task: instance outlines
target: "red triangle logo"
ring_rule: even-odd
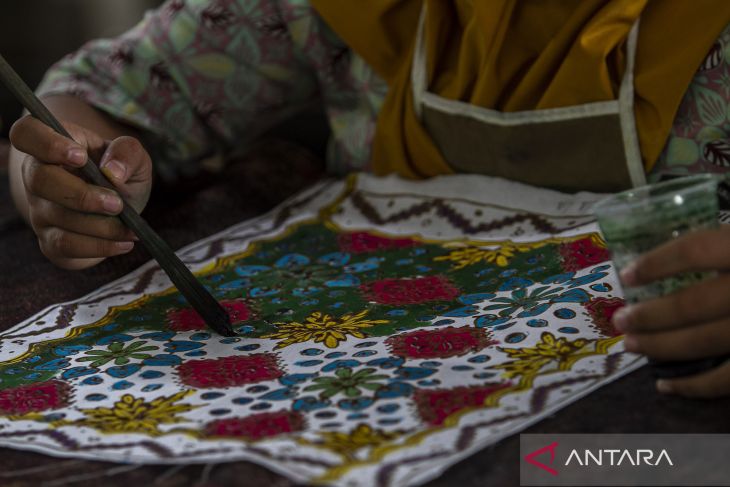
[[[556,476],[558,475],[558,471],[547,465],[546,465],[534,459],[536,457],[548,451],[550,452],[550,465],[552,465],[555,457],[555,449],[558,445],[557,441],[551,444],[546,446],[532,452],[528,454],[524,457],[527,462],[537,467],[546,471],[552,475]]]

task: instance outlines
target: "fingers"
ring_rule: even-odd
[[[152,167],[150,157],[142,145],[137,139],[127,136],[123,136],[117,138],[110,142],[104,154],[100,163],[100,167],[111,180],[121,183],[126,183],[130,181],[145,180],[149,179],[152,174]]]
[[[627,351],[643,354],[658,361],[684,361],[726,356],[730,350],[730,301],[726,298],[730,287],[730,274],[721,273],[730,269],[730,226],[718,229],[693,232],[666,243],[643,255],[621,272],[622,284],[633,287],[687,273],[712,271],[720,274],[665,296],[629,306],[616,312],[612,320],[616,328],[625,333],[624,344]],[[721,366],[696,376],[659,380],[656,388],[661,392],[678,394],[693,397],[714,397],[730,394],[730,361]]]
[[[648,333],[673,329],[720,319],[724,316],[730,316],[730,301],[727,297],[727,290],[730,290],[730,274],[725,274],[706,280],[668,295],[622,308],[616,311],[613,317],[614,326],[623,333]]]
[[[115,241],[83,235],[55,227],[50,227],[45,229],[38,235],[41,251],[50,259],[57,262],[66,259],[81,259],[109,257],[123,254],[132,250],[135,242],[123,241]]]
[[[25,187],[29,194],[38,198],[49,201],[68,209],[80,212],[115,215],[121,212],[123,204],[121,199],[114,191],[91,185],[59,166],[44,164],[29,156],[23,163],[22,174]]]
[[[657,360],[674,361],[690,360],[727,354],[730,349],[730,318],[722,319],[689,327],[684,327],[663,332],[632,334],[625,335],[624,346],[627,351],[635,353],[640,353]]]
[[[87,236],[116,241],[127,241],[138,240],[133,232],[129,229],[117,218],[73,211],[46,200],[40,200],[34,203],[30,216],[33,228],[40,231],[47,227],[57,227],[61,229]]]
[[[138,140],[132,137],[122,136],[110,142],[100,161],[100,169],[115,186],[119,191],[137,211],[141,211],[147,203],[151,189],[153,169],[151,160],[147,152]]]
[[[730,395],[730,361],[726,361],[725,363],[715,368],[703,373],[692,376],[673,379],[664,379],[657,381],[656,387],[659,392],[669,394],[675,394],[688,397],[705,398],[712,398]]]
[[[80,213],[63,207],[49,201],[34,199],[30,212],[31,223],[37,236],[41,251],[49,260],[60,267],[72,270],[83,269],[98,264],[103,258],[124,254],[132,250],[136,239],[130,230],[126,229],[119,219],[115,217]]]
[[[63,124],[74,140],[68,138],[57,133],[52,129],[38,120],[30,116],[25,116],[13,125],[10,132],[11,143],[20,151],[29,154],[46,163],[67,165],[73,167],[81,167],[87,162],[88,151],[95,151],[104,146],[104,141],[98,136],[72,124]]]
[[[689,233],[675,240],[670,241],[643,255],[621,272],[622,283],[627,286],[639,286],[684,272],[695,271],[725,270],[730,269],[730,254],[727,250],[730,246],[730,228],[725,227],[715,230],[705,230]]]
[[[138,141],[130,137],[120,137],[108,143],[95,133],[70,123],[63,123],[73,140],[60,135],[36,119],[28,116],[18,121],[11,130],[11,140],[18,150],[27,154],[20,169],[28,203],[28,214],[42,251],[53,263],[68,269],[80,269],[94,265],[105,258],[129,252],[133,247],[134,235],[116,218],[110,216],[120,214],[124,204],[120,194],[139,212],[143,209],[149,197],[152,181],[152,166],[150,157]],[[89,158],[100,163],[100,167],[118,191],[89,184],[76,175],[73,170],[83,166]]]

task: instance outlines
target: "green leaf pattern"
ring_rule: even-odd
[[[159,349],[158,346],[149,345],[145,346],[146,341],[140,341],[129,344],[126,348],[122,342],[114,342],[109,345],[106,350],[99,350],[93,349],[86,352],[87,356],[77,359],[81,362],[85,361],[90,362],[89,367],[96,368],[100,367],[112,361],[115,365],[119,366],[128,364],[132,359],[137,360],[143,360],[152,356],[145,352]]]

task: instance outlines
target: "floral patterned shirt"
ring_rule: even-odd
[[[201,159],[216,153],[239,150],[258,135],[297,112],[317,103],[324,103],[332,132],[327,161],[333,173],[341,173],[365,168],[378,111],[388,88],[361,59],[353,54],[316,14],[307,0],[169,0],[162,7],[148,13],[139,25],[116,39],[92,41],[54,66],[39,87],[41,95],[71,93],[119,119],[144,130],[160,176],[168,179],[196,173]]]

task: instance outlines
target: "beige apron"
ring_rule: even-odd
[[[559,108],[505,112],[480,107],[464,102],[446,99],[428,91],[425,45],[423,41],[426,10],[425,5],[420,16],[414,60],[411,73],[414,101],[417,115],[448,163],[456,172],[479,173],[570,192],[582,190],[601,192],[611,192],[645,184],[646,180],[639,145],[634,116],[634,68],[638,30],[638,21],[632,28],[627,40],[626,68],[617,100],[598,102]]]

